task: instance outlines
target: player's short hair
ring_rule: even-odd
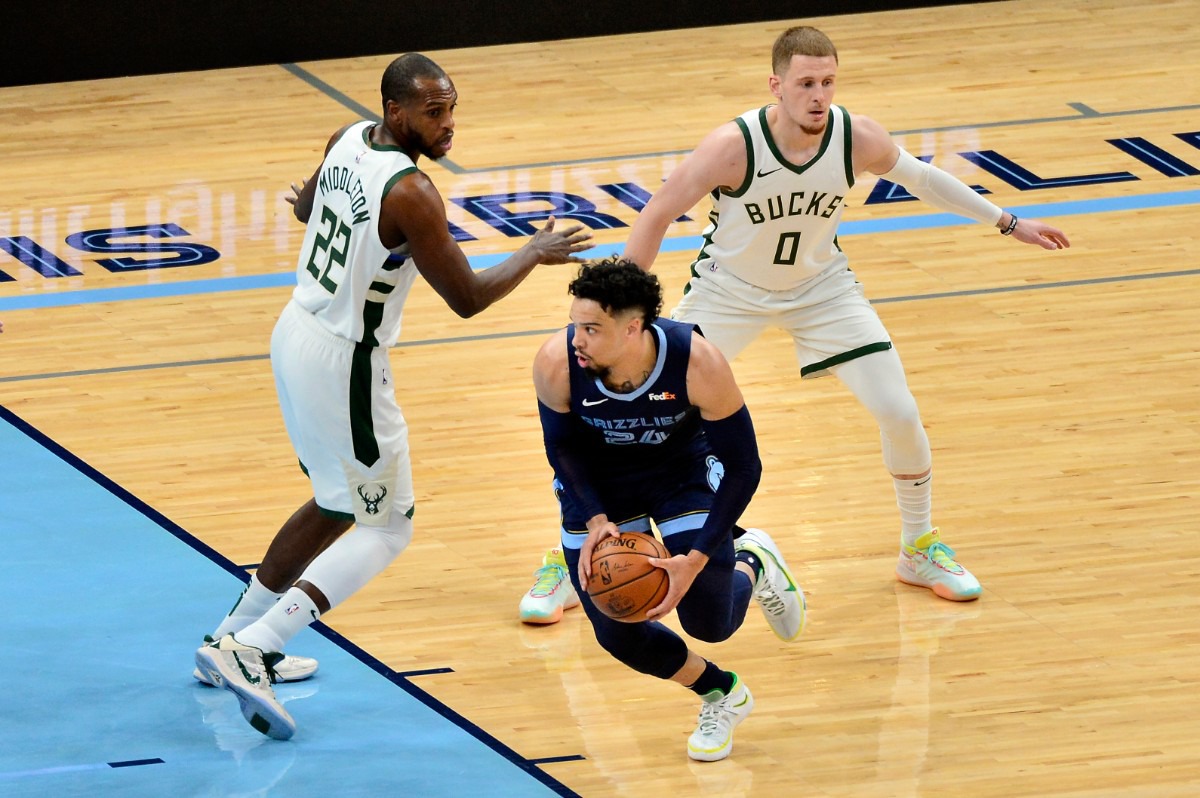
[[[636,308],[642,312],[643,323],[646,327],[659,316],[662,308],[663,296],[661,284],[655,275],[643,270],[630,260],[616,256],[585,263],[581,266],[577,276],[568,286],[568,292],[578,298],[596,301],[608,314],[613,315]]]
[[[437,80],[448,78],[446,72],[432,60],[420,53],[406,53],[393,60],[385,70],[381,80],[381,93],[385,116],[387,103],[390,100],[405,105],[420,97],[417,81],[424,78],[431,78]]]
[[[786,72],[793,56],[834,57],[837,61],[837,49],[827,35],[815,28],[808,26],[795,26],[784,31],[775,41],[772,50],[772,67],[774,75],[781,76]]]

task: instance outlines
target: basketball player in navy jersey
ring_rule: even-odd
[[[411,541],[414,499],[406,423],[396,400],[388,350],[399,337],[402,308],[418,272],[456,313],[467,319],[507,295],[539,265],[578,262],[576,254],[592,245],[579,224],[556,232],[553,218],[508,260],[475,274],[449,230],[443,202],[431,179],[415,166],[421,155],[437,160],[451,150],[457,92],[446,72],[425,56],[411,52],[392,61],[381,78],[383,122],[361,121],[343,127],[328,140],[323,161],[294,198],[294,215],[307,226],[297,265],[297,286],[276,325],[271,342],[271,362],[287,432],[313,489],[313,498],[298,509],[277,533],[250,584],[195,657],[197,679],[233,691],[247,720],[257,730],[276,739],[290,739],[297,725],[273,694],[271,682],[305,679],[318,668],[314,659],[282,654],[283,647],[293,636],[356,592],[397,557]]]
[[[687,291],[671,318],[696,324],[730,361],[768,326],[780,326],[792,335],[802,378],[835,374],[873,415],[881,430],[884,463],[891,473],[901,519],[901,542],[896,574],[901,581],[929,589],[942,598],[961,601],[979,597],[980,582],[958,562],[932,522],[932,462],[930,445],[898,355],[882,322],[864,295],[835,236],[846,196],[859,174],[879,175],[940,209],[997,227],[1002,235],[1053,251],[1070,246],[1065,234],[1049,225],[1002,210],[959,180],[899,148],[879,123],[832,104],[838,69],[837,50],[825,34],[811,27],[792,27],[774,42],[769,87],[776,103],[752,110],[714,130],[686,157],[638,215],[623,255],[650,270],[669,224],[709,195],[715,204]]]
[[[548,460],[553,468],[562,515],[561,543],[568,571],[600,645],[614,657],[639,672],[685,685],[702,698],[699,722],[687,745],[689,758],[705,761],[721,760],[731,753],[733,728],[751,712],[753,697],[737,675],[703,659],[659,620],[675,609],[685,633],[707,642],[725,641],[741,626],[752,595],[758,601],[773,631],[785,641],[796,640],[804,626],[804,598],[771,537],[759,529],[744,530],[734,543],[733,529],[758,485],[761,467],[751,418],[726,360],[692,325],[659,319],[663,295],[657,278],[628,261],[614,258],[584,265],[571,285],[571,325],[553,335],[535,355],[534,379]],[[602,614],[587,596],[592,551],[601,539],[627,531],[650,533],[653,520],[671,557],[650,560],[669,574],[669,594],[640,624],[615,621]]]

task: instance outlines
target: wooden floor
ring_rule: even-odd
[[[522,627],[515,608],[557,526],[530,378],[531,358],[546,333],[566,322],[568,267],[543,267],[505,301],[473,320],[459,321],[422,282],[414,290],[393,364],[412,437],[417,536],[408,553],[325,621],[396,670],[450,668],[417,684],[526,757],[552,760],[541,767],[582,796],[1161,796],[1200,792],[1200,271],[1200,177],[1162,163],[1200,164],[1200,1],[1018,1],[811,19],[840,45],[839,103],[881,121],[908,149],[989,190],[996,203],[1054,221],[1073,239],[1070,251],[1046,254],[980,226],[902,225],[910,216],[936,213],[920,203],[866,203],[875,181],[865,178],[850,198],[842,244],[894,336],[935,448],[935,521],[985,587],[979,602],[955,605],[893,581],[899,522],[872,420],[833,379],[800,383],[789,341],[769,333],[734,362],[761,438],[765,477],[745,520],[776,535],[809,596],[809,631],[795,645],[779,644],[755,610],[731,642],[697,649],[742,675],[758,702],[728,761],[699,765],[684,755],[698,705],[687,691],[625,670],[599,650],[578,610],[552,628]],[[0,239],[42,246],[42,262],[79,273],[52,278],[0,252],[0,402],[236,563],[256,564],[279,523],[308,495],[279,419],[266,355],[271,327],[283,302],[302,232],[283,200],[291,180],[310,174],[331,131],[358,115],[338,98],[376,110],[384,57],[0,89]],[[509,252],[524,240],[504,235],[451,199],[551,191],[582,196],[623,226],[596,230],[598,242],[620,246],[636,212],[599,187],[631,183],[651,192],[708,129],[768,100],[769,44],[792,19],[772,23],[430,53],[452,75],[461,96],[452,165],[427,165],[472,256]],[[183,228],[170,237],[117,240],[210,246],[221,257],[199,266],[111,271],[76,246],[85,231],[167,224]],[[1127,172],[1133,179],[1020,188],[957,154],[993,151],[1026,169],[1038,186],[1055,177]],[[684,282],[691,249],[663,255],[656,266],[673,299]],[[1137,141],[1171,157],[1151,163],[1109,142]],[[698,220],[673,227],[671,239],[699,235]],[[507,210],[541,210],[547,203],[525,198]]]

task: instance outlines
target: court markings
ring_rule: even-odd
[[[6,633],[0,655],[6,698],[0,729],[0,795],[15,796],[120,794],[128,796],[257,794],[269,790],[291,795],[575,795],[571,790],[542,772],[537,764],[554,758],[526,759],[412,683],[409,676],[447,672],[436,668],[408,674],[397,673],[321,623],[301,632],[294,646],[322,660],[322,671],[311,681],[277,686],[277,695],[296,718],[300,728],[293,740],[280,744],[250,729],[231,694],[194,682],[191,659],[201,631],[208,629],[247,578],[244,571],[0,405],[0,531],[6,546],[0,573],[6,587]]]
[[[150,298],[176,297],[291,286],[295,284],[295,272],[291,270],[285,273],[275,273],[69,291],[32,293],[0,298],[0,311],[72,306],[106,302],[116,302]],[[1139,195],[1011,206],[1007,208],[1020,216],[1040,218],[1200,205],[1200,189]],[[839,228],[839,237],[951,227],[979,223],[951,213],[931,213],[872,220],[846,221]],[[698,251],[703,241],[701,236],[685,236],[666,239],[661,248],[663,252]],[[468,261],[474,270],[489,268],[509,257],[510,253],[468,256]],[[600,258],[623,252],[624,244],[601,244],[588,251],[587,257]]]

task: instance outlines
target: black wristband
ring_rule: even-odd
[[[1014,214],[1010,214],[1010,222],[1005,228],[1000,230],[1001,235],[1008,236],[1012,235],[1016,228],[1017,227],[1018,219]]]

